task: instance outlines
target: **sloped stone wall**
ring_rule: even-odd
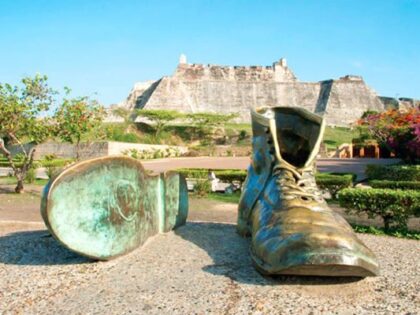
[[[355,76],[346,76],[339,79],[316,82],[300,82],[286,64],[286,60],[282,59],[271,66],[252,66],[248,67],[240,66],[218,66],[180,63],[173,76],[164,77],[150,85],[142,94],[133,90],[125,106],[129,108],[170,109],[186,113],[209,112],[229,114],[236,113],[238,122],[249,122],[249,107],[255,108],[262,106],[299,106],[326,116],[328,125],[348,125],[356,121],[367,110],[373,110],[380,111],[384,110],[384,105],[373,90],[367,86],[361,77]]]

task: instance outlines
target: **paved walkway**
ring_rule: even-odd
[[[247,169],[250,163],[250,157],[190,157],[186,158],[173,158],[150,160],[141,161],[146,168],[155,172],[160,172],[182,168],[194,168],[217,169]],[[399,159],[376,159],[364,158],[362,159],[318,159],[317,165],[319,172],[351,172],[357,174],[359,180],[364,179],[365,177],[364,172],[366,165],[371,164],[382,165],[386,165],[398,163]],[[0,176],[6,176],[10,173],[11,169],[2,167],[0,169]],[[46,176],[44,169],[39,169],[36,175],[44,178]]]

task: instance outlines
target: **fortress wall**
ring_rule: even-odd
[[[290,83],[277,83],[276,86],[277,98],[277,102],[273,104],[269,104],[269,106],[297,106],[302,107],[310,111],[314,112],[316,107],[320,91],[320,83],[288,82]]]
[[[222,66],[214,65],[192,64],[179,64],[175,72],[174,77],[182,80],[191,81],[201,80],[220,81],[231,81],[272,82],[274,81],[279,82],[283,82],[296,81],[296,77],[288,67],[276,63],[271,66]]]
[[[185,55],[180,62],[173,76],[165,77],[152,83],[143,84],[135,87],[125,103],[125,108],[170,109],[186,113],[209,112],[229,114],[236,113],[240,122],[249,122],[249,108],[264,106],[299,106],[327,117],[327,123],[334,125],[347,125],[353,123],[367,110],[384,111],[384,106],[374,91],[367,86],[361,77],[348,75],[337,80],[329,80],[318,82],[299,82],[293,73],[287,66],[286,59],[281,59],[270,66],[225,66],[194,64],[187,64]]]
[[[266,82],[238,81],[204,81],[200,80],[192,81],[182,81],[172,78],[163,78],[147,102],[147,109],[172,109],[184,112],[196,112],[237,113],[239,117],[238,121],[249,121],[249,107],[272,106],[301,106],[313,112],[318,98],[320,87],[320,83],[288,83]]]
[[[251,66],[246,67],[244,66],[225,66],[209,65],[195,64],[191,65],[183,64],[179,64],[175,72],[174,77],[189,81],[191,80],[232,81],[270,81],[274,80],[275,75],[273,67]]]
[[[127,98],[118,105],[121,106],[131,110],[135,108],[139,98],[150,88],[155,81],[153,81],[149,80],[149,81],[140,82],[136,83]]]
[[[327,101],[326,110],[327,121],[329,124],[340,125],[347,125],[353,123],[362,116],[363,113],[368,110],[382,111],[385,109],[383,104],[378,98],[376,93],[365,84],[363,80],[354,81],[350,80],[343,80],[339,80],[333,81],[332,87]]]

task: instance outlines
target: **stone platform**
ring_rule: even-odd
[[[249,241],[236,235],[234,225],[214,222],[191,222],[175,231],[153,237],[141,248],[126,256],[107,262],[93,262],[72,253],[60,246],[46,231],[42,223],[3,221],[0,226],[0,314],[231,314],[418,314],[420,310],[420,285],[419,280],[420,242],[372,235],[358,235],[378,255],[382,273],[379,277],[360,280],[351,278],[284,277],[272,278],[263,277],[253,269],[248,252]]]

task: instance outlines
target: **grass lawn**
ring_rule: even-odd
[[[229,203],[236,203],[236,205],[239,201],[240,195],[241,194],[240,191],[238,191],[231,194],[227,194],[214,192],[210,193],[207,195],[207,199],[224,202]]]
[[[0,186],[1,184],[6,185],[16,185],[17,183],[17,182],[16,178],[12,177],[0,177]],[[45,186],[48,182],[48,180],[46,179],[36,179],[32,184],[41,186]],[[25,182],[26,184],[28,183],[26,182]]]
[[[324,138],[324,142],[328,150],[329,149],[335,149],[340,145],[344,143],[352,143],[352,139],[356,137],[359,135],[357,130],[351,130],[350,128],[340,127],[333,127],[327,126],[325,130]]]
[[[135,134],[124,134],[124,126],[119,124],[109,125],[110,130],[108,136],[109,140],[148,143],[159,143],[186,145],[194,139],[196,140],[200,140],[200,135],[195,133],[198,132],[190,125],[180,124],[168,126],[161,134],[160,139],[156,140],[153,135],[153,128],[143,126],[141,131],[137,130]],[[335,127],[327,126],[324,135],[324,142],[328,150],[334,150],[340,145],[344,143],[351,143],[353,138],[360,136],[358,132],[359,131],[344,127]],[[252,137],[252,129],[250,123],[237,123],[229,122],[224,125],[226,135],[230,137],[233,134],[238,135],[241,131],[245,131],[246,135],[245,139],[233,144],[233,146],[251,146],[250,137]]]
[[[324,141],[328,149],[334,149],[338,146],[344,143],[351,143],[353,138],[360,136],[357,130],[351,130],[350,128],[342,127],[335,127],[327,126],[325,130]],[[228,123],[225,126],[225,128],[230,128],[238,131],[242,130],[246,130],[250,136],[252,131],[251,128],[251,124],[241,123],[242,124]]]

